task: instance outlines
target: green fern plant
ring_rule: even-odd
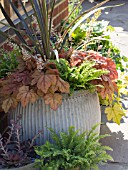
[[[108,74],[108,72],[107,70],[99,69],[94,68],[94,67],[96,63],[94,62],[85,60],[80,66],[72,67],[70,65],[67,60],[60,58],[59,62],[58,62],[54,60],[50,60],[55,63],[59,72],[61,78],[66,81],[69,82],[70,86],[70,90],[71,92],[77,90],[86,89],[91,90],[95,90],[96,86],[91,83],[92,79],[93,80],[99,79],[101,75]]]
[[[84,132],[81,134],[79,134],[79,130],[74,130],[76,129],[72,126],[68,128],[68,133],[64,132],[60,132],[59,135],[55,133],[52,129],[49,129],[51,133],[52,138],[54,142],[54,144],[53,144],[48,141],[44,144],[45,145],[35,147],[36,154],[40,156],[39,157],[35,162],[36,162],[36,166],[41,168],[43,170],[47,169],[56,170],[68,170],[73,168],[77,168],[81,170],[84,169],[98,169],[98,164],[102,164],[108,161],[108,160],[112,160],[112,157],[106,153],[106,150],[111,150],[111,148],[107,146],[102,146],[100,142],[99,141],[100,139],[105,137],[109,135],[105,135],[99,136],[96,132],[95,134],[95,130],[98,125],[95,125],[90,132]]]
[[[1,49],[0,52],[0,78],[6,77],[8,73],[13,71],[18,65],[18,62],[16,56],[19,55],[20,55],[20,53],[18,49],[14,49],[11,51],[5,51]]]

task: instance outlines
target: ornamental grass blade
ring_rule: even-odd
[[[32,31],[32,32],[34,35],[36,39],[36,35],[34,30],[32,26],[32,20],[30,18],[30,16],[29,16],[27,11],[22,1],[23,0],[19,0],[21,6],[24,12],[27,17],[27,21],[30,25],[30,27]]]
[[[15,33],[22,43],[26,44],[25,40],[24,39],[20,33],[16,30],[15,31],[16,28],[13,22],[12,21],[4,9],[1,3],[0,4],[0,8],[5,18],[9,24],[12,28],[15,28],[14,31]]]
[[[27,35],[33,44],[36,48],[35,48],[38,53],[40,53],[40,51],[38,47],[36,42],[35,41],[33,34],[30,30],[29,25],[28,27],[28,23],[26,23],[25,19],[23,17],[19,12],[18,10],[12,2],[11,0],[8,0],[13,10],[18,17],[25,29],[27,33]]]
[[[1,24],[10,28],[20,33],[23,33],[24,31],[18,29],[13,27],[8,24],[4,23],[5,22],[0,21],[0,25]]]
[[[31,38],[31,40],[32,38],[34,42],[34,40],[32,34],[32,33],[29,29],[28,25],[21,14],[19,12],[15,5],[13,4],[11,0],[8,0],[13,10],[20,20],[25,29],[27,33]]]
[[[22,1],[23,0],[19,0],[21,6],[24,12],[27,17],[27,23],[28,21],[30,25],[31,23],[31,21],[27,11]]]
[[[81,0],[70,13],[67,18],[66,20],[65,20],[60,32],[62,32],[64,28],[68,21],[68,20],[70,17],[75,11],[76,10],[77,10],[84,1],[85,0]]]
[[[47,53],[46,58],[49,59],[50,57],[50,35],[48,23],[48,12],[46,4],[46,1],[42,1],[42,7],[40,2],[39,0],[40,5],[42,8],[41,12],[43,17],[44,24],[45,28],[45,38],[44,45],[46,42],[46,48],[47,46],[46,51],[47,52],[46,55]]]
[[[47,58],[51,57],[50,56],[50,42],[48,30],[48,15],[46,5],[46,1],[40,1],[42,2],[41,4],[39,0],[30,0],[30,2],[32,6],[32,8],[34,11],[35,16],[37,20],[40,31],[42,44],[43,46],[44,54],[46,57]]]
[[[33,2],[32,2],[34,6],[33,7],[35,10],[35,15],[37,19],[38,24],[39,26],[42,39],[42,43],[44,51],[44,53],[47,57],[47,49],[46,51],[47,46],[46,43],[47,45],[46,40],[46,38],[44,32],[45,34],[45,23],[44,19],[42,15],[41,8],[41,4],[39,7],[39,0],[37,3],[37,0],[33,0]],[[45,11],[44,12],[45,14]]]
[[[6,38],[8,38],[8,40],[12,40],[10,41],[16,44],[19,45],[19,43],[13,39],[8,35],[0,30],[0,35],[1,35]],[[22,33],[25,31],[19,30],[16,28],[14,28],[14,27],[4,23],[5,22],[0,21],[0,24],[4,25],[12,29],[13,29],[13,30],[16,34],[16,30],[19,34],[21,32]],[[27,43],[22,42],[22,40],[18,37],[22,43],[22,47],[23,45],[26,49],[27,50],[30,52],[31,50],[27,44]],[[16,35],[18,36],[17,33]],[[22,35],[21,34],[21,36],[22,36]]]
[[[109,1],[111,0],[106,0],[104,1],[89,9],[85,11],[81,14],[75,19],[72,21],[64,32],[62,36],[62,44],[58,45],[58,47],[56,47],[60,50],[58,51],[61,51],[66,41],[69,37],[69,33],[68,35],[70,29],[72,28],[75,23],[76,26],[77,23],[75,22],[79,22],[79,19],[83,16],[84,16],[90,12],[94,10],[103,5]]]
[[[9,36],[5,33],[0,30],[0,35],[1,35],[6,38],[9,38]]]
[[[30,16],[29,16],[27,11],[22,1],[23,0],[19,0],[19,1],[24,12],[27,17],[27,21],[32,31],[33,36],[32,34],[33,37],[34,35],[34,39],[36,43],[33,44],[35,45],[38,52],[39,53],[43,56],[44,56],[43,51],[42,51],[40,42],[37,37],[36,33],[32,25],[32,20],[30,18]],[[38,46],[39,44],[39,48]],[[37,44],[38,44],[38,45],[37,46]]]
[[[116,7],[123,5],[121,3],[120,5],[106,6],[97,8],[92,11],[91,11],[82,17],[73,27],[69,33],[69,38],[71,35],[80,24],[88,18],[95,13],[100,10],[103,10],[107,8]]]
[[[110,0],[106,0],[100,3],[88,10],[83,13],[74,20],[68,27],[63,34],[62,37],[63,42],[66,42],[68,36],[68,39],[71,35],[79,25],[89,17],[96,12],[100,10],[105,10],[103,9],[114,7],[118,7],[124,5],[124,4],[115,5],[111,6],[99,7],[101,6]],[[60,49],[61,49],[63,48],[62,44]],[[75,24],[74,26],[72,25]],[[69,31],[70,29],[70,33]]]
[[[36,36],[35,30],[33,29],[32,24],[32,20],[30,18],[30,16],[29,16],[27,11],[22,1],[23,0],[19,0],[19,1],[24,12],[27,17],[27,21],[30,25],[30,27],[32,31],[33,35],[34,33],[34,38],[38,38]],[[39,39],[35,39],[37,40]]]
[[[50,17],[49,26],[49,37],[51,34],[52,23],[53,13],[54,9],[56,1],[57,0],[53,0],[51,7]]]
[[[0,36],[1,34],[3,38],[4,37],[10,41],[11,42],[15,44],[18,44],[16,40],[13,39],[8,35],[0,30]]]
[[[0,35],[1,35],[7,39],[11,42],[15,44],[18,44],[16,40],[13,39],[8,35],[0,30]]]
[[[69,26],[70,29],[72,25],[73,26],[81,17],[90,12],[98,8],[106,3],[110,1],[111,0],[104,0],[103,2],[99,3],[93,7],[85,11],[75,19],[74,19],[70,25]]]

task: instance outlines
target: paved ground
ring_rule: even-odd
[[[101,134],[109,133],[111,136],[101,141],[105,145],[109,145],[114,150],[109,152],[112,156],[114,158],[114,162],[112,163],[108,163],[107,165],[103,166],[100,167],[100,170],[128,170],[128,115],[122,119],[121,124],[120,126],[112,122],[108,122],[106,119],[104,112],[102,115],[102,122],[105,124],[101,126]],[[125,3],[124,5],[119,7],[113,8],[114,7],[109,8],[102,12],[102,14],[99,19],[102,20],[110,21],[110,25],[114,26],[116,31],[111,35],[113,42],[121,51],[122,55],[124,55],[128,57],[128,0],[112,0],[105,5],[112,5]],[[83,8],[84,10],[92,6],[94,6],[94,3],[89,3],[88,0],[85,0],[83,4]],[[127,108],[128,108],[128,98],[127,98],[124,103]],[[95,3],[101,2],[103,0],[95,0]]]
[[[112,34],[112,37],[114,42],[120,49],[122,54],[126,56],[128,56],[128,0],[111,0],[105,5],[110,5],[108,6],[119,4],[124,4],[124,5],[119,7],[109,8],[103,11],[102,10],[102,14],[99,19],[102,20],[110,21],[110,25],[114,26],[116,31],[116,32]],[[89,8],[90,7],[94,6],[94,4],[103,1],[101,0],[95,0],[95,3],[89,3],[88,0],[85,0],[83,4],[83,8],[84,10]]]

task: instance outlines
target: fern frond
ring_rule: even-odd
[[[43,168],[51,168],[51,166],[53,170],[65,169],[65,170],[74,168],[78,167],[82,170],[83,169],[84,170],[85,168],[89,170],[92,169],[96,169],[98,170],[98,164],[102,164],[107,162],[108,160],[112,161],[112,157],[105,152],[108,150],[112,150],[110,147],[106,146],[102,146],[98,139],[100,139],[109,135],[101,135],[101,136],[96,133],[95,134],[95,130],[98,125],[95,125],[89,133],[85,132],[79,135],[79,130],[74,130],[76,129],[72,126],[68,128],[68,132],[60,132],[58,136],[50,127],[49,129],[51,133],[52,137],[55,142],[54,144],[47,142],[43,145],[35,148],[36,153],[40,156],[40,160],[38,159],[36,160],[37,164],[41,169],[46,170]]]
[[[48,128],[48,129],[51,133],[52,138],[57,145],[61,147],[60,139],[58,135],[56,134],[52,128]]]
[[[93,134],[96,129],[101,123],[97,123],[99,124],[94,125],[90,131],[89,130],[88,137]]]
[[[71,126],[68,128],[69,138],[69,147],[71,150],[74,146],[75,141],[77,138],[78,134],[80,130],[78,130],[74,131],[75,127]]]
[[[68,149],[69,143],[69,139],[68,135],[64,132],[60,132],[60,136],[61,144],[62,146],[60,147],[67,149]]]

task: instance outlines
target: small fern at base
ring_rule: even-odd
[[[112,161],[112,157],[105,152],[108,150],[112,150],[110,147],[106,146],[102,146],[100,142],[99,141],[100,139],[105,137],[109,135],[98,135],[98,134],[94,132],[96,128],[99,125],[95,125],[90,132],[85,132],[79,135],[79,130],[74,131],[76,130],[73,126],[69,126],[67,134],[66,132],[60,132],[58,136],[51,128],[49,129],[51,133],[52,139],[54,140],[54,144],[53,144],[48,141],[44,144],[45,145],[35,147],[36,154],[40,156],[39,157],[35,162],[36,162],[36,167],[40,167],[43,170],[68,170],[74,168],[79,168],[79,170],[89,170],[89,169],[93,170],[98,170],[98,165],[101,164],[105,163],[109,160],[110,161]]]

